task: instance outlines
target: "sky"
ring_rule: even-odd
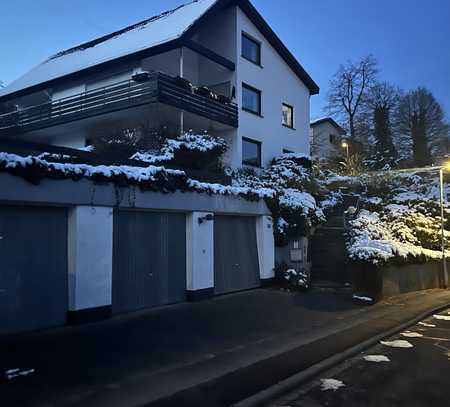
[[[389,81],[406,90],[424,86],[431,90],[442,104],[450,120],[450,0],[251,0],[270,25],[320,87],[320,95],[311,98],[311,118],[323,117],[329,81],[340,64],[371,54],[379,61],[380,79]],[[187,0],[135,0],[131,1],[115,0],[15,0],[3,3],[0,27],[0,81],[7,84],[54,53],[119,29],[184,3]]]

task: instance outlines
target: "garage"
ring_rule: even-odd
[[[67,271],[67,212],[64,208],[30,207],[16,207],[0,206],[0,257],[1,261],[0,280],[0,334],[8,334],[34,330],[43,328],[65,324],[67,316],[68,304]]]
[[[256,233],[256,220],[254,217],[238,216],[216,216],[214,222],[214,282],[216,294],[222,294],[255,288],[260,286],[260,275]]]
[[[186,220],[184,214],[176,213],[151,212],[127,210],[117,210],[114,215],[114,239],[113,262],[112,299],[113,313],[123,313],[141,309],[182,302],[186,300]]]

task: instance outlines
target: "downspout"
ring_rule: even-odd
[[[182,78],[184,78],[184,56],[183,47],[180,47],[179,64],[179,76]],[[182,109],[180,112],[180,135],[183,135],[184,133],[184,112]]]

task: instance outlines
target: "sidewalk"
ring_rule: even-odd
[[[199,303],[185,304],[123,316],[101,323],[77,327],[64,328],[18,337],[14,341],[0,340],[0,358],[2,370],[17,368],[33,368],[35,373],[25,377],[0,383],[1,405],[16,406],[175,406],[226,406],[245,398],[287,377],[353,345],[413,318],[429,309],[450,303],[450,291],[432,290],[402,296],[370,307],[353,305],[348,294],[315,291],[310,293],[290,293],[267,289],[262,289],[217,298]]]

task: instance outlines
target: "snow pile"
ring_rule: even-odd
[[[318,187],[313,177],[310,158],[304,154],[288,153],[276,158],[268,169],[253,170],[245,169],[233,173],[233,185],[241,187],[249,187],[253,189],[263,190],[267,189],[275,192],[274,197],[265,201],[273,214],[275,239],[278,246],[283,246],[287,243],[289,236],[296,236],[307,235],[310,228],[324,221],[325,217],[323,210],[316,198],[316,194]]]
[[[353,300],[356,300],[364,302],[370,303],[374,302],[374,299],[369,297],[363,296],[354,295],[352,296]]]
[[[380,341],[381,344],[385,346],[396,348],[412,348],[413,346],[411,343],[405,340],[395,340],[393,341]]]
[[[369,362],[379,363],[384,362],[389,362],[391,361],[387,356],[383,355],[366,355],[368,356],[364,356],[364,360],[365,360]]]
[[[450,316],[440,315],[434,315],[434,318],[438,320],[441,320],[450,321]]]
[[[328,390],[336,391],[341,388],[344,387],[345,387],[345,385],[342,381],[335,379],[321,379],[321,390],[324,391],[330,391]]]
[[[436,325],[423,322],[419,322],[418,324],[422,326],[427,327],[433,328],[437,326]]]
[[[415,332],[407,331],[401,333],[401,336],[411,338],[418,338],[423,337],[423,335],[419,333]]]

